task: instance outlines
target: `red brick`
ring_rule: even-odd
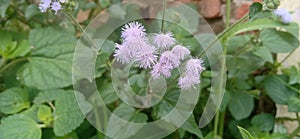
[[[209,19],[219,17],[221,16],[221,1],[219,0],[202,0],[201,2],[200,0],[199,7],[199,11],[200,9],[199,13],[205,18]]]

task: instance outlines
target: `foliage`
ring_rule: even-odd
[[[84,98],[83,92],[75,91],[72,87],[72,71],[76,73],[79,69],[72,69],[72,64],[76,43],[80,40],[79,36],[84,34],[71,18],[60,18],[58,15],[77,17],[80,12],[89,11],[88,17],[78,25],[85,27],[91,22],[96,15],[113,5],[119,3],[119,0],[93,0],[88,2],[82,1],[78,2],[70,0],[70,3],[64,5],[65,10],[56,15],[52,12],[44,13],[40,12],[37,4],[30,0],[23,1],[5,0],[0,0],[1,4],[0,9],[0,53],[1,57],[0,68],[0,138],[7,139],[23,138],[27,139],[54,138],[106,138],[84,118],[88,112],[94,112],[93,105],[89,102],[93,97]],[[292,134],[288,135],[285,128],[280,123],[281,118],[275,117],[275,104],[287,105],[289,111],[297,114],[300,110],[299,90],[300,86],[300,66],[283,67],[283,61],[277,61],[277,53],[292,53],[299,45],[298,25],[294,23],[285,24],[271,11],[278,6],[277,0],[266,0],[264,5],[258,2],[251,4],[249,16],[232,25],[219,35],[220,42],[225,49],[227,74],[225,92],[217,119],[202,129],[198,129],[198,123],[211,90],[211,79],[213,72],[208,65],[201,76],[201,90],[199,100],[193,113],[183,125],[166,138],[242,138],[246,139],[265,138],[291,138],[298,134],[300,125]],[[120,28],[109,36],[96,58],[95,78],[91,77],[89,71],[81,74],[89,75],[90,79],[95,81],[103,100],[115,114],[124,119],[132,122],[141,123],[158,120],[166,115],[174,108],[180,94],[178,87],[171,83],[161,101],[150,109],[138,109],[127,105],[118,98],[113,85],[110,66],[114,62],[113,55],[114,47],[113,42],[118,42],[121,30]],[[165,30],[173,32],[176,39],[189,48],[194,56],[199,56],[204,50],[198,48],[199,44],[191,35],[182,28],[172,24],[165,23]],[[149,78],[145,72],[134,67],[130,72],[129,82],[134,91],[138,94],[143,94],[147,88],[145,81]],[[121,126],[117,128],[113,125],[120,124],[112,117],[107,124],[107,129],[114,129],[116,136],[120,138],[131,138],[139,129],[124,130]],[[106,11],[112,16],[104,22],[110,23],[117,22],[126,17],[132,8],[119,6],[117,11]],[[210,34],[192,34],[200,37],[205,43],[200,45],[208,45],[213,39]],[[178,16],[180,22],[188,25],[193,19],[181,12]],[[197,30],[199,20],[190,26],[191,30]],[[174,72],[174,76],[167,80],[168,83],[175,79],[178,73]],[[152,24],[145,21],[146,28],[151,30]],[[296,121],[300,121],[298,114],[296,119],[290,119]],[[136,14],[139,12],[130,12]]]

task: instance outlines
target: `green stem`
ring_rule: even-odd
[[[82,27],[77,21],[70,13],[65,10],[63,10],[63,13],[67,16],[70,21],[71,19],[71,21],[76,27],[83,35],[83,39],[87,41],[92,49],[96,52],[98,52],[97,47],[93,42],[92,40],[85,31]]]
[[[216,114],[214,121],[214,135],[218,135],[218,127],[220,114],[219,110]]]
[[[100,117],[99,117],[97,104],[94,104],[94,109],[96,121],[96,126],[98,139],[103,139],[106,137],[103,135],[104,134],[99,131],[100,129],[102,131],[103,130],[101,124]],[[96,103],[98,102],[93,102]]]
[[[235,23],[229,27],[223,32],[219,35],[218,36],[214,41],[199,54],[199,57],[202,57],[205,53],[205,52],[216,44],[219,40],[221,38],[225,35],[238,24],[242,22],[247,19],[248,19],[248,15],[246,15],[240,19]]]
[[[295,48],[293,51],[288,54],[288,55],[283,58],[285,59],[282,59],[276,67],[279,67],[277,66],[282,65],[282,63],[286,61],[296,50]]]
[[[163,0],[163,12],[162,19],[161,28],[161,32],[164,32],[164,21],[165,17],[166,5],[166,0]]]
[[[219,135],[222,139],[224,126],[225,115],[225,111],[221,113],[220,113],[219,109],[216,114],[214,126],[214,131],[215,135]],[[230,10],[231,0],[226,0],[226,21],[225,25],[226,29],[224,33],[219,36],[218,39],[219,39],[231,29],[237,24],[243,21],[244,21],[245,17],[248,17],[246,16],[245,16],[238,21],[237,23],[230,27]],[[225,74],[227,70],[225,67],[226,60],[227,48],[226,44],[222,44],[224,45],[224,50],[223,52],[225,56],[225,58],[223,62],[221,71],[224,71]],[[211,46],[207,47],[208,48],[214,45],[213,43]],[[226,78],[224,78],[222,79],[226,80]],[[217,42],[216,40],[215,43]]]
[[[289,139],[290,137],[291,139],[297,135],[298,135],[298,134],[300,131],[300,120],[299,115],[297,112],[296,115],[298,123],[298,127],[289,135]]]
[[[28,60],[28,58],[24,57],[25,58],[21,58],[13,61],[6,65],[2,68],[0,70],[0,74],[1,74],[6,70],[15,64],[23,61]]]
[[[4,66],[6,62],[6,58],[4,57],[2,57],[0,65],[0,69]]]
[[[221,138],[223,135],[224,129],[224,125],[225,121],[226,109],[223,113],[222,111],[220,117],[219,130],[219,134]]]

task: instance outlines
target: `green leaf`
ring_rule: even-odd
[[[197,124],[194,118],[194,115],[193,115],[188,118],[188,119],[180,128],[185,130],[196,135],[198,136],[196,137],[202,138],[203,138],[203,137],[202,133]]]
[[[51,108],[45,105],[41,105],[38,110],[37,115],[39,120],[41,121],[46,125],[50,125],[51,121],[53,120],[52,117],[52,113]]]
[[[10,4],[11,0],[0,0],[1,5],[0,6],[0,14],[4,19],[6,11]]]
[[[262,59],[271,63],[273,63],[273,57],[270,51],[265,47],[255,47],[253,51],[253,54],[257,56],[262,58]]]
[[[65,87],[71,85],[72,81],[71,77],[72,67],[71,63],[67,62],[63,60],[59,60],[47,58],[37,57],[33,57],[29,59],[30,62],[23,66],[21,71],[20,80],[30,87],[35,87],[38,89],[43,90],[48,89]]]
[[[175,106],[179,97],[180,93],[179,91],[171,91],[167,93],[166,93],[163,98],[158,104],[154,106],[152,111],[152,115],[155,119],[159,119],[163,117],[169,113]]]
[[[30,46],[28,41],[26,40],[23,41],[17,44],[16,48],[7,56],[8,59],[12,59],[18,57],[22,57],[29,53],[30,51]]]
[[[284,76],[275,76],[275,75],[267,78],[264,83],[266,92],[275,103],[282,104],[287,104],[287,100],[291,97],[295,97],[297,96],[297,92],[296,92],[287,86],[288,77]]]
[[[299,99],[295,97],[290,97],[292,98],[288,99],[287,104],[288,102],[288,111],[291,112],[300,112],[300,99]]]
[[[34,120],[24,115],[18,114],[19,115],[14,115],[6,118],[1,121],[0,128],[0,138],[3,139],[41,139],[42,134],[41,130],[41,126],[37,124]]]
[[[102,8],[107,8],[110,4],[110,0],[99,0],[99,2]]]
[[[298,38],[294,37],[291,33],[288,32],[278,31],[274,29],[265,29],[261,31],[260,35],[260,39],[265,47],[269,49],[271,52],[278,53],[287,53],[292,51],[295,49],[299,46],[299,43]]]
[[[254,139],[252,135],[245,129],[243,128],[238,126],[238,128],[243,138],[244,139]]]
[[[25,18],[28,19],[29,19],[36,15],[41,13],[39,9],[37,4],[33,4],[29,5],[26,9],[25,14]]]
[[[255,16],[259,14],[262,10],[263,6],[262,4],[258,2],[254,2],[249,8],[250,12],[249,10],[249,16],[250,20],[255,18]]]
[[[0,94],[0,111],[5,114],[14,114],[22,110],[30,107],[30,103],[28,100],[28,96],[27,92],[23,89],[19,88],[12,88],[5,91]]]
[[[102,78],[100,82],[99,80],[98,90],[105,104],[109,104],[119,99],[119,98],[115,91],[112,83],[107,81],[108,80],[104,80]]]
[[[63,31],[59,31],[53,28],[47,28],[43,29],[36,29],[31,31],[29,35],[29,42],[33,47],[31,57],[28,58],[29,62],[25,64],[23,68],[21,68],[20,75],[20,80],[27,86],[32,87],[36,87],[37,89],[44,90],[49,89],[66,87],[72,84],[72,60],[76,39],[74,35]],[[73,69],[75,73],[77,69]]]
[[[222,37],[223,42],[225,42],[230,38],[235,35],[245,32],[254,30],[258,30],[266,28],[277,28],[281,30],[284,30],[291,33],[292,34],[297,38],[298,36],[298,25],[293,23],[288,25],[281,23],[283,22],[276,21],[269,19],[257,19],[252,22],[242,23],[244,24],[239,24],[234,27],[229,31]]]
[[[51,102],[53,101],[60,96],[63,92],[62,90],[56,89],[54,90],[50,90],[44,91],[39,93],[37,97],[36,96],[33,102],[34,102],[34,103],[39,105],[46,102]]]
[[[117,119],[114,116],[110,117],[106,130],[107,134],[111,135],[115,138],[122,138],[124,139],[129,138],[137,133],[143,126],[144,125],[138,126],[122,121],[125,120],[130,122],[139,123],[145,123],[148,119],[147,115],[136,111],[134,108],[123,103],[117,107],[114,111],[113,113],[119,118],[123,119],[124,120]]]
[[[72,91],[68,91],[60,90],[61,94],[56,98],[55,103],[55,107],[56,109],[55,114],[54,127],[54,131],[55,135],[60,136],[61,136],[65,135],[71,132],[75,129],[80,126],[80,124],[84,121],[85,115],[88,112],[92,109],[92,107],[89,103],[84,100],[84,96],[81,93],[77,92]],[[82,112],[80,108],[80,106],[82,108]],[[78,102],[76,100],[77,98]]]
[[[290,69],[290,70],[289,84],[291,84],[300,83],[300,73],[295,66],[292,66]]]
[[[253,97],[245,93],[241,92],[231,92],[231,98],[229,103],[228,106],[230,112],[233,117],[238,120],[241,120],[248,117],[251,113],[254,107],[254,101]]]
[[[255,115],[251,120],[251,124],[260,128],[261,131],[266,131],[268,132],[272,130],[274,126],[275,122],[274,116],[270,114],[265,113],[261,113],[263,114]]]

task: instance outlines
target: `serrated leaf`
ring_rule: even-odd
[[[6,11],[10,4],[11,0],[0,0],[1,5],[0,6],[0,14],[2,17],[6,17],[5,16]]]
[[[3,139],[15,139],[19,138],[26,139],[41,139],[42,134],[41,130],[41,126],[40,126],[32,119],[24,115],[18,114],[19,115],[14,115],[6,118],[1,121],[0,128],[0,138]]]
[[[39,93],[37,97],[35,98],[33,102],[36,104],[40,105],[41,104],[47,102],[51,102],[53,101],[60,96],[63,92],[62,90],[56,89],[54,90],[50,90],[44,91]]]
[[[251,113],[254,107],[254,101],[253,97],[245,93],[241,92],[231,92],[231,98],[229,103],[228,106],[230,112],[233,117],[238,120],[241,120],[248,117]]]
[[[249,8],[249,16],[250,20],[254,18],[255,18],[255,16],[259,14],[261,12],[262,12],[263,5],[262,4],[258,2],[256,2],[252,3],[252,4]]]
[[[18,57],[22,57],[29,53],[30,51],[30,46],[28,41],[26,40],[23,41],[17,44],[16,48],[7,56],[8,59],[12,59]]]
[[[202,138],[203,138],[203,137],[202,133],[197,124],[194,118],[194,115],[193,115],[188,118],[188,119],[180,128],[185,130],[196,135],[197,137]]]
[[[268,132],[272,130],[274,126],[275,122],[274,116],[270,114],[266,113],[262,113],[262,114],[255,115],[251,120],[251,124],[255,126],[260,128],[261,131],[266,131]]]
[[[254,139],[254,138],[247,130],[243,128],[238,126],[238,128],[243,138],[244,139]]]
[[[20,76],[20,80],[30,87],[36,87],[37,89],[44,90],[48,89],[65,87],[71,85],[72,81],[71,77],[72,68],[72,64],[63,60],[54,59],[39,57],[33,57],[31,58],[30,58],[28,63],[22,67],[21,75]]]
[[[92,107],[89,103],[84,100],[84,96],[78,92],[74,92],[76,93],[75,95],[73,91],[67,91],[61,90],[61,94],[60,95],[55,101],[55,105],[56,111],[55,110],[54,129],[54,133],[58,136],[62,136],[71,132],[75,129],[80,126],[80,125],[83,121],[85,117],[84,113],[85,114],[90,111]],[[78,103],[76,99],[76,97],[78,99]],[[79,108],[82,107],[82,110]],[[79,103],[80,105],[77,104]]]
[[[290,100],[289,98],[287,102],[288,106],[288,111],[291,112],[300,112],[300,99],[295,97],[291,97]]]
[[[41,105],[41,107],[40,105],[37,113],[38,119],[44,123],[44,124],[49,125],[50,125],[50,123],[52,120],[52,112],[50,107],[45,105]]]
[[[26,9],[25,14],[25,18],[28,19],[29,19],[34,16],[41,13],[37,5],[38,4],[33,4],[29,5]]]
[[[262,58],[262,59],[271,63],[273,63],[273,57],[270,51],[265,47],[255,47],[253,51],[253,54]]]
[[[119,98],[115,91],[112,83],[102,79],[102,81],[100,81],[98,86],[98,90],[101,96],[101,97],[105,104],[109,104],[119,99]]]
[[[267,78],[264,83],[265,88],[266,92],[275,103],[282,104],[287,104],[287,100],[291,97],[296,97],[298,93],[286,86],[288,78],[285,76],[275,76],[275,75]]]
[[[27,92],[23,89],[19,88],[12,88],[5,91],[0,94],[0,112],[4,113],[5,114],[14,114],[26,108],[28,108],[30,107],[30,103],[28,100],[28,96]]]
[[[261,31],[260,35],[260,39],[265,47],[269,49],[271,52],[278,53],[287,53],[292,51],[298,47],[299,45],[299,43],[298,38],[294,37],[291,33],[280,31],[278,31],[274,29],[265,29]]]
[[[258,19],[254,21],[249,23],[249,22],[247,23],[239,24],[234,27],[229,31],[222,37],[222,41],[224,42],[226,41],[233,36],[241,33],[249,31],[262,29],[265,28],[280,28],[281,30],[285,30],[290,33],[294,35],[295,38],[299,37],[298,36],[298,25],[293,23],[287,25],[282,23],[283,22],[276,21],[269,19]]]
[[[125,104],[121,104],[112,112],[118,117],[112,116],[110,117],[106,130],[106,132],[107,134],[112,136],[115,138],[121,138],[125,139],[129,138],[137,133],[143,126],[144,125],[139,125],[131,124],[130,122],[139,123],[144,123],[146,122],[148,118],[147,115],[136,111],[134,108]],[[124,120],[129,121],[127,122],[124,122]],[[123,119],[123,120],[119,120],[122,119]]]
[[[75,36],[72,34],[52,28],[47,28],[43,29],[38,29],[32,30],[29,34],[29,42],[33,47],[31,55],[28,59],[28,63],[24,65],[20,72],[20,80],[27,86],[31,87],[35,87],[41,90],[51,89],[56,88],[66,87],[72,84],[72,56],[74,51],[76,40]],[[73,69],[74,70],[76,73],[76,69]]]

